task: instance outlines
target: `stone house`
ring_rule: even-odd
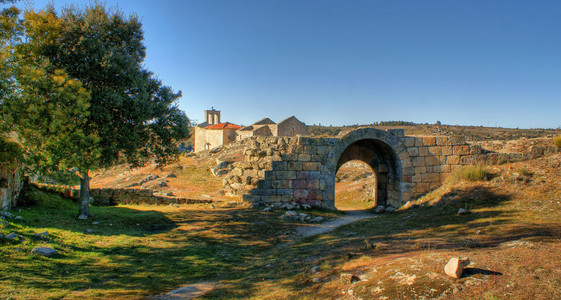
[[[243,127],[232,123],[220,123],[220,112],[213,109],[205,111],[205,122],[197,125],[195,128],[195,152],[206,150],[228,144],[236,140],[242,140],[245,138],[255,136],[285,136],[308,135],[307,125],[296,118],[292,116],[284,120],[277,124],[269,118],[265,118],[258,121],[251,125]]]
[[[236,130],[243,128],[241,126],[227,122],[223,123],[208,125],[203,127],[199,126],[195,127],[195,152],[212,149],[220,146],[229,144],[235,141],[237,136]]]

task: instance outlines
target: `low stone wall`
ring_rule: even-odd
[[[212,200],[200,199],[191,199],[176,197],[167,197],[154,195],[152,190],[146,189],[120,188],[122,189],[105,188],[100,189],[90,189],[91,203],[94,205],[105,206],[121,204],[155,204],[159,205],[180,204],[197,204],[212,203]],[[70,197],[78,200],[79,194],[79,190],[70,190]]]
[[[1,210],[8,210],[16,206],[18,198],[23,187],[22,174],[22,165],[17,165],[12,167],[4,166],[0,166],[0,200]]]

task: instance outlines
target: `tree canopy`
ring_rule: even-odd
[[[6,66],[0,78],[0,84],[9,85],[14,88],[2,96],[0,112],[17,133],[24,150],[26,160],[35,172],[59,178],[76,174],[81,180],[81,218],[87,218],[89,195],[89,171],[110,166],[118,162],[126,162],[134,166],[142,165],[146,161],[154,158],[157,163],[163,164],[174,158],[179,153],[177,144],[189,136],[189,120],[176,104],[181,95],[165,85],[143,66],[145,55],[142,25],[136,16],[124,16],[120,11],[108,11],[103,5],[95,4],[84,9],[68,7],[58,14],[52,6],[40,11],[26,11],[22,20],[18,19],[19,12],[15,9],[2,15],[2,28],[11,29],[9,35],[3,36],[1,67]]]

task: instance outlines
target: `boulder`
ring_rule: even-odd
[[[319,216],[318,217],[311,219],[310,222],[317,223],[321,222],[325,219],[323,217]]]
[[[47,247],[36,247],[31,250],[31,253],[42,256],[43,256],[49,257],[57,254],[59,253],[55,250],[51,248]]]
[[[3,216],[7,218],[12,218],[14,217],[12,213],[5,211],[0,211],[0,216]]]
[[[17,216],[16,215],[15,220],[23,220],[23,217],[19,216]]]
[[[470,262],[469,258],[464,258],[454,257],[456,258],[451,258],[444,268],[446,274],[451,277],[456,279],[461,277],[464,269],[466,266],[470,264]]]
[[[463,208],[461,208],[459,209],[457,214],[460,215],[466,214],[467,212],[467,210]]]
[[[35,237],[42,238],[48,237],[49,235],[48,231],[43,231],[45,232],[38,233],[34,235]]]
[[[287,211],[284,215],[284,217],[291,218],[296,218],[294,217],[298,218],[298,213],[297,213],[294,211]]]
[[[375,210],[377,214],[378,213],[383,213],[385,211],[385,207],[383,206],[377,206]]]
[[[396,209],[396,208],[392,206],[389,206],[385,208],[386,213],[387,212],[391,212],[390,213],[395,211]]]
[[[13,232],[9,234],[4,237],[6,239],[15,239],[19,236],[15,233]]]

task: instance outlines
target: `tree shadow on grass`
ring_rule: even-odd
[[[75,233],[83,233],[87,228],[71,214],[65,214],[56,207],[41,207],[22,212],[25,221],[18,225],[25,226],[28,233],[22,236],[32,244],[48,244],[59,251],[60,256],[56,258],[36,257],[27,253],[13,256],[8,266],[10,270],[0,276],[8,287],[13,285],[15,290],[58,291],[58,298],[71,293],[71,297],[98,297],[114,294],[123,296],[156,294],[170,290],[189,282],[207,279],[241,277],[247,267],[244,261],[282,241],[282,233],[288,231],[287,225],[275,215],[248,209],[236,209],[205,211],[194,210],[166,212],[141,211],[137,212],[133,209],[121,207],[93,208],[94,217],[85,223],[95,231],[82,237],[88,242],[81,242]],[[162,230],[154,231],[151,222],[155,219],[173,225]],[[43,228],[55,228],[63,231],[54,230],[44,239],[35,237],[33,232],[43,231]],[[114,223],[108,232],[96,232],[107,228],[109,220]],[[114,220],[121,217],[130,219],[121,224]],[[59,220],[45,221],[48,216]],[[94,221],[101,224],[92,225]]]

